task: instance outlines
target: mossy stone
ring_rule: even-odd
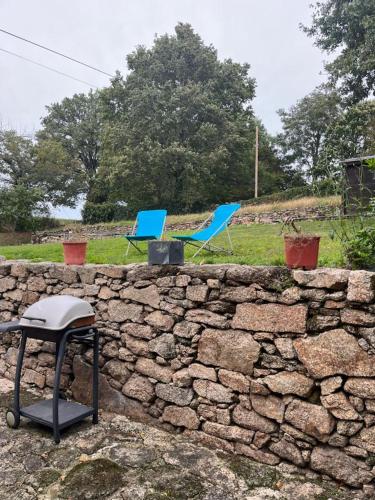
[[[119,466],[115,463],[107,459],[102,458],[90,461],[81,463],[72,468],[62,482],[59,497],[63,499],[78,498],[87,500],[94,499],[101,499],[113,493],[123,485],[123,477],[124,469]]]
[[[261,487],[268,488],[274,488],[276,484],[282,476],[275,468],[266,465],[253,462],[247,459],[236,456],[229,458],[227,465],[235,474],[243,479],[250,490]]]
[[[180,500],[189,500],[202,498],[205,494],[205,490],[199,477],[192,474],[187,473],[182,475],[180,474],[172,478],[164,478],[152,484],[151,491],[145,495],[145,500],[163,500],[167,499]]]
[[[36,482],[39,488],[45,489],[46,488],[52,484],[58,481],[61,475],[61,474],[58,470],[50,468],[45,468],[35,473],[35,476]]]

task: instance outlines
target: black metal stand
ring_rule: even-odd
[[[15,377],[14,406],[7,412],[7,422],[9,426],[15,428],[19,426],[20,415],[45,426],[52,428],[55,442],[60,443],[60,430],[91,416],[94,424],[98,424],[98,391],[99,369],[98,365],[99,351],[99,334],[97,328],[88,326],[56,332],[39,329],[22,329],[21,339]],[[40,339],[56,343],[56,354],[55,375],[52,399],[43,400],[26,407],[20,406],[20,390],[22,366],[26,345],[28,338]],[[63,365],[67,342],[82,343],[90,345],[94,352],[93,360],[92,403],[91,407],[78,403],[65,400],[60,390],[60,384]]]

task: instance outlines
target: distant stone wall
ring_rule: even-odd
[[[287,218],[292,218],[297,221],[302,220],[324,220],[338,217],[338,207],[325,205],[314,207],[308,207],[285,210],[273,210],[268,212],[250,213],[235,215],[232,219],[232,224],[245,224],[260,223],[271,224],[283,222]],[[109,228],[104,223],[91,226],[81,226],[79,232],[79,236],[89,239],[99,239],[108,238],[121,235],[128,233],[132,230],[132,226],[113,226]],[[41,231],[32,236],[32,243],[40,243],[60,241],[71,237],[71,232],[58,229],[51,231]],[[202,214],[202,219],[198,219],[193,222],[188,222],[172,224],[167,224],[166,231],[176,231],[193,230],[199,228],[205,218]]]
[[[257,267],[233,265],[188,265],[181,267],[150,267],[145,265],[68,267],[46,263],[5,262],[0,265],[0,318],[5,321],[21,314],[28,305],[51,294],[69,294],[83,298],[95,306],[101,333],[101,407],[172,430],[183,432],[192,439],[269,464],[287,461],[302,469],[318,471],[356,488],[366,485],[367,491],[374,491],[375,463],[375,273],[334,269],[290,272],[282,267]],[[76,399],[86,402],[89,398],[92,352],[75,345],[69,352],[64,369],[64,385]],[[54,346],[40,341],[29,341],[23,380],[42,388],[53,385]],[[0,374],[12,379],[14,375],[19,336],[7,334],[2,336],[0,347]]]

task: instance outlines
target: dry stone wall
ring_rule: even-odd
[[[32,303],[51,294],[68,294],[83,298],[95,307],[101,333],[100,376],[101,407],[174,431],[182,432],[194,440],[271,465],[286,461],[301,469],[318,471],[356,488],[366,485],[367,491],[374,492],[375,462],[375,273],[334,269],[290,272],[284,268],[223,265],[150,267],[145,265],[68,267],[58,264],[41,263],[5,262],[0,264],[0,319],[6,321],[18,316]],[[74,344],[69,352],[64,366],[63,385],[78,401],[89,402],[92,352]],[[53,386],[54,346],[42,341],[28,341],[23,380],[42,388]],[[0,374],[10,379],[14,378],[19,336],[5,333],[0,342]]]
[[[314,207],[301,207],[296,209],[278,210],[276,206],[272,211],[266,212],[255,212],[243,213],[236,215],[232,218],[232,224],[244,224],[263,223],[270,224],[281,223],[287,218],[291,218],[295,220],[324,220],[338,217],[339,213],[339,208],[334,206],[325,205]],[[79,229],[79,236],[91,240],[96,239],[111,238],[117,236],[122,236],[132,230],[132,226],[117,225],[109,227],[105,224],[98,224],[94,225],[82,225]],[[27,242],[31,239],[32,243],[40,243],[61,241],[72,237],[72,230],[61,229],[39,231],[32,235],[30,234]],[[167,223],[166,230],[171,231],[195,230],[201,227],[202,222],[206,219],[206,215],[202,215],[202,219],[199,218],[192,222],[180,222],[172,224]],[[0,243],[3,245],[9,243]]]

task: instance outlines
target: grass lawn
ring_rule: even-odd
[[[284,261],[283,252],[283,239],[280,235],[280,224],[254,224],[250,225],[235,225],[230,228],[235,254],[230,256],[226,255],[213,255],[203,251],[194,259],[194,263],[232,263],[262,265],[283,265]],[[139,255],[133,248],[126,259],[125,252],[127,243],[122,237],[89,241],[87,261],[91,263],[104,263],[121,264],[147,261],[147,255]],[[339,241],[330,239],[329,234],[336,222],[330,221],[304,221],[299,224],[306,232],[322,235],[321,241],[319,265],[336,267],[343,266],[343,259],[341,253]],[[0,254],[9,259],[28,259],[34,261],[50,261],[63,262],[62,245],[59,243],[48,243],[37,245],[27,245],[0,247]],[[185,250],[185,261],[192,261],[193,249],[188,247]],[[226,245],[226,237],[224,233],[215,240],[218,245]],[[166,237],[170,237],[174,234],[186,234],[186,232],[168,232]],[[147,244],[143,244],[145,251]],[[375,224],[375,218],[372,222]]]

